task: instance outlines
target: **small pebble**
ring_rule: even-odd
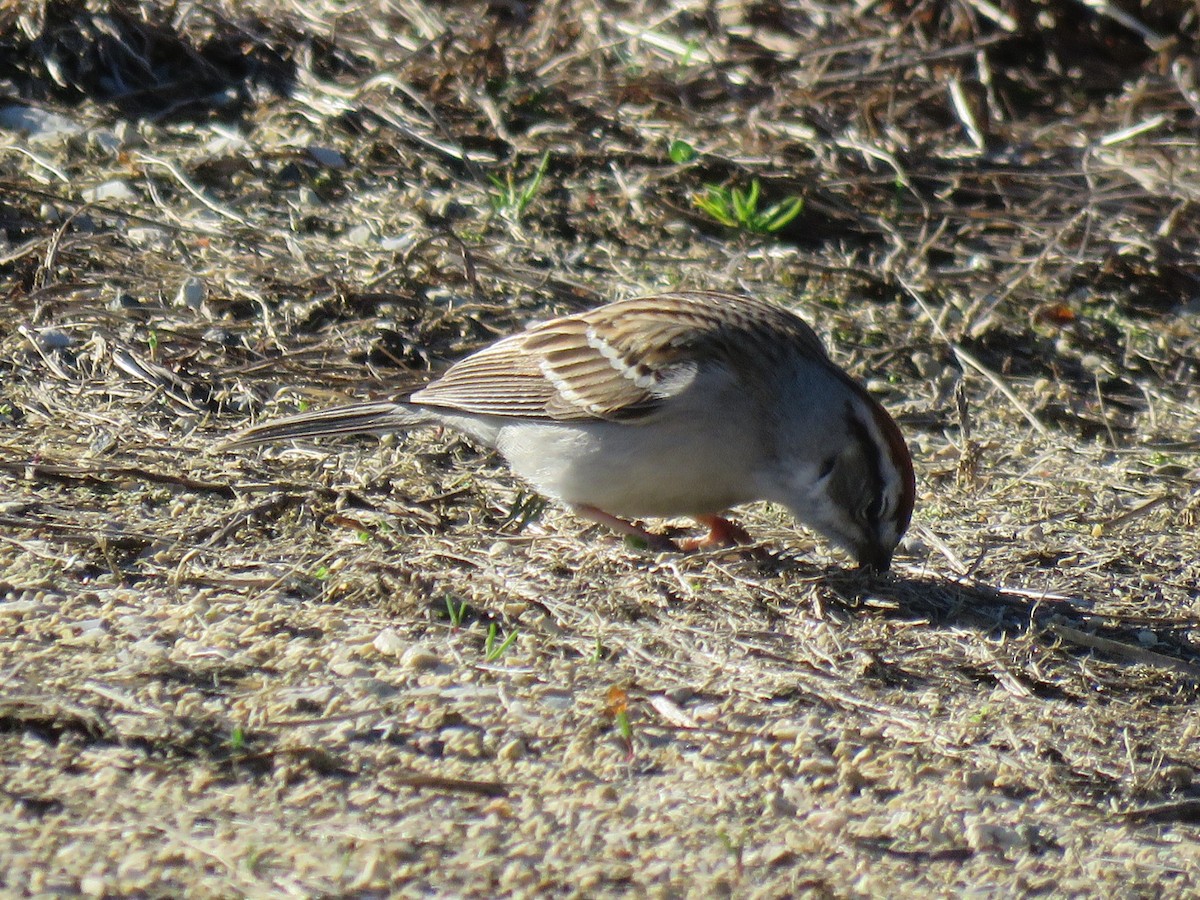
[[[208,292],[206,284],[202,279],[192,276],[184,280],[177,293],[174,302],[176,306],[197,309],[201,307],[206,299]]]
[[[104,129],[93,129],[88,131],[87,138],[90,143],[107,153],[114,154],[121,149],[123,142],[123,138],[115,131]]]
[[[50,350],[63,349],[71,345],[72,339],[70,335],[65,332],[58,329],[46,329],[38,332],[38,343],[43,350]]]
[[[170,245],[171,235],[166,230],[154,227],[143,227],[135,226],[126,230],[124,235],[135,245],[147,249],[164,249]]]
[[[333,149],[314,145],[306,147],[306,152],[313,161],[328,169],[341,170],[347,168],[348,164],[346,157],[338,151]]]
[[[436,669],[440,664],[440,657],[426,645],[417,643],[409,646],[402,654],[400,660],[401,665],[406,668],[419,671]]]
[[[599,808],[609,806],[616,802],[619,796],[618,793],[612,785],[606,783],[595,786],[589,793],[588,800],[588,805],[593,808]]]
[[[967,826],[965,836],[968,845],[975,851],[986,850],[1004,850],[1025,846],[1025,841],[1016,831],[1003,825],[973,822]]]
[[[391,656],[397,656],[403,654],[406,650],[411,649],[406,641],[397,634],[394,629],[386,628],[377,635],[372,643],[373,647],[381,654]]]
[[[136,192],[124,180],[110,180],[80,192],[80,196],[87,202],[131,201],[137,198]]]
[[[797,814],[798,808],[781,793],[775,792],[767,797],[764,806],[764,810],[767,814],[785,818],[794,818]]]
[[[805,820],[808,825],[821,832],[832,835],[842,833],[848,825],[849,818],[846,812],[839,810],[820,810],[810,813]]]
[[[511,762],[519,759],[525,755],[525,748],[523,740],[518,737],[507,742],[500,747],[497,752],[497,757],[502,760]]]
[[[911,359],[915,368],[922,378],[932,378],[939,369],[932,355],[923,351],[917,351],[912,354]]]
[[[359,224],[350,229],[345,238],[351,243],[358,246],[365,246],[371,241],[372,235],[370,226],[365,224]]]

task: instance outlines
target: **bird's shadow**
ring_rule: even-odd
[[[1200,687],[1200,650],[1190,638],[1190,632],[1200,628],[1200,617],[1185,614],[1165,615],[1128,614],[1099,609],[1097,603],[1083,595],[1069,596],[1052,592],[998,587],[960,576],[902,570],[882,575],[844,569],[827,571],[822,579],[825,602],[838,605],[847,615],[861,614],[864,609],[879,617],[974,629],[996,638],[1034,637],[1078,656],[1096,655],[1112,663],[1149,666],[1172,672]]]

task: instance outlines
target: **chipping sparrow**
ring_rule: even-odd
[[[912,460],[896,423],[866,391],[830,361],[814,332],[794,313],[764,301],[720,293],[683,291],[621,301],[534,325],[466,357],[430,383],[395,400],[357,403],[256,425],[233,438],[227,447],[318,435],[389,432],[420,424],[444,424],[501,453],[516,474],[581,516],[642,539],[656,549],[680,549],[674,543],[625,520],[630,517],[691,516],[710,528],[708,537],[687,547],[747,543],[750,536],[721,516],[728,508],[760,499],[781,503],[800,521],[852,553],[860,564],[885,571],[911,516],[915,492]]]

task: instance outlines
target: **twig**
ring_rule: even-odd
[[[685,62],[707,65],[714,62],[712,56],[704,50],[688,42],[684,42],[663,31],[654,30],[657,23],[645,24],[618,19],[614,24],[618,32],[665,54],[667,58],[679,63]],[[672,10],[671,17],[675,16],[676,12]],[[660,21],[667,21],[667,17],[663,17]]]
[[[985,146],[984,138],[968,99],[962,87],[961,80],[957,78],[951,78],[949,86],[949,90],[953,108],[973,145],[979,150],[983,150]]]
[[[250,222],[235,212],[209,199],[200,188],[193,184],[181,170],[171,162],[142,153],[138,153],[136,158],[142,163],[158,166],[167,170],[186,191],[191,194],[203,205],[211,211],[220,216],[247,227],[251,226]]]
[[[1119,514],[1101,523],[1102,527],[1106,530],[1140,517],[1162,504],[1176,499],[1176,495],[1168,493],[1150,499],[1133,508]]]
[[[1200,666],[1143,648],[1091,634],[1060,623],[1048,623],[1045,627],[1047,631],[1065,641],[1104,652],[1110,655],[1174,671],[1193,679],[1200,681]]]
[[[1078,0],[1085,6],[1093,10],[1098,14],[1112,20],[1141,37],[1150,49],[1157,51],[1175,39],[1168,38],[1156,32],[1128,13],[1106,0]]]
[[[0,149],[9,150],[23,155],[27,157],[37,165],[45,170],[66,184],[70,184],[72,180],[69,174],[42,157],[22,147],[9,145],[1,148]]]
[[[934,315],[918,289],[900,275],[901,284],[917,303],[933,327],[938,336],[948,345],[961,364],[968,365],[989,380],[1030,423],[1040,435],[1049,436],[1049,430],[1000,378],[956,342],[952,340]]]
[[[1103,136],[1099,141],[1099,145],[1107,147],[1120,143],[1157,128],[1167,122],[1166,114],[1157,114],[1138,123]]]
[[[66,482],[81,482],[86,484],[109,485],[130,478],[156,484],[164,484],[189,490],[215,494],[229,498],[237,497],[235,490],[231,485],[221,482],[206,481],[165,472],[158,472],[137,466],[96,463],[86,464],[61,463],[28,458],[11,459],[0,459],[0,471],[7,471],[30,480],[41,478],[53,479]]]
[[[1200,818],[1200,798],[1191,797],[1179,800],[1149,805],[1124,811],[1120,815],[1127,820],[1182,821],[1180,820],[1195,821]]]
[[[1038,433],[1044,436],[1049,436],[1049,430],[1000,378],[971,354],[956,343],[951,343],[951,348],[961,363],[968,365],[981,374],[997,388],[1014,407],[1019,412],[1025,417]]]
[[[391,775],[387,777],[388,782],[414,788],[428,788],[467,793],[490,797],[504,797],[508,795],[509,789],[505,783],[501,782],[472,780],[430,775]]]
[[[959,575],[963,576],[967,575],[969,570],[966,564],[938,535],[921,523],[917,523],[916,529],[922,536],[927,541],[948,561],[952,569]]]
[[[209,234],[211,230],[201,229],[140,215],[102,204],[91,202],[85,204],[78,200],[51,192],[19,185],[0,183],[0,193],[10,193],[32,197],[53,203],[69,206],[82,210],[85,206],[89,214],[101,214],[173,232],[188,232],[198,234]]]
[[[1011,40],[1010,36],[1005,34],[995,34],[973,41],[933,51],[914,57],[910,56],[891,60],[865,69],[859,68],[828,72],[821,75],[814,81],[817,86],[826,86],[847,83],[861,84],[868,80],[899,71],[913,69],[959,58],[973,56],[980,50]]]
[[[1010,15],[998,6],[986,0],[966,0],[967,4],[973,8],[981,15],[998,25],[1001,29],[1010,33],[1015,33],[1018,29],[1018,24],[1014,17]]]

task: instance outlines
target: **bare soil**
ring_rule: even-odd
[[[15,896],[1184,896],[1200,892],[1200,389],[1200,89],[1194,3],[940,0],[905,2],[392,2],[0,3],[0,890]],[[218,444],[251,421],[396,390],[534,319],[671,287],[745,291],[796,308],[896,416],[917,459],[919,505],[893,574],[869,577],[768,505],[738,511],[767,554],[651,555],[538,500],[487,453],[436,431],[231,453]],[[800,196],[801,214],[775,231],[720,224],[695,198],[749,190],[758,179],[758,210]]]

